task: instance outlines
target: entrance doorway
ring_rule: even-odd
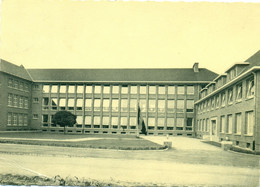
[[[217,118],[212,118],[210,121],[210,140],[213,141],[220,141],[218,140],[217,131]]]

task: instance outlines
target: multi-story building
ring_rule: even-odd
[[[71,69],[25,69],[2,60],[0,72],[1,78],[1,103],[3,110],[1,113],[1,130],[7,130],[24,129],[17,124],[17,115],[22,114],[24,123],[28,129],[38,129],[49,132],[63,132],[64,129],[52,123],[52,117],[57,111],[66,110],[71,112],[77,115],[77,124],[66,129],[70,133],[135,134],[139,132],[138,123],[138,118],[142,118],[147,130],[147,134],[162,135],[166,134],[175,135],[194,136],[194,103],[199,97],[199,90],[216,78],[218,74],[203,68],[199,68],[196,62],[192,68],[180,69]],[[8,87],[8,82],[12,80],[16,80],[28,85],[28,91],[23,91]],[[14,94],[17,94],[19,99],[24,97],[24,108],[20,109],[16,104],[9,105],[9,94],[12,102],[16,101]]]
[[[218,142],[224,140],[232,141],[233,146],[250,149],[257,152],[260,152],[260,80],[260,51],[259,51],[244,62],[236,63],[227,69],[225,73],[220,75],[200,91],[200,99],[195,102],[196,110],[196,136]]]

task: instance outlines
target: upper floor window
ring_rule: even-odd
[[[19,82],[19,88],[20,90],[24,90],[24,83],[23,82]]]
[[[43,85],[43,93],[49,93],[50,89],[50,86],[48,85]]]
[[[83,93],[84,91],[84,86],[82,85],[78,85],[77,88],[77,93]]]
[[[69,85],[68,88],[68,93],[75,93],[75,86]]]
[[[128,86],[124,85],[121,87],[121,93],[124,94],[128,94]]]
[[[9,78],[8,81],[8,87],[13,87],[13,79]]]
[[[221,105],[222,107],[225,106],[226,96],[224,92],[221,94]]]
[[[156,87],[154,86],[149,86],[149,94],[156,94]]]
[[[95,86],[94,91],[95,94],[100,94],[101,92],[101,86]]]
[[[58,91],[58,86],[56,85],[52,85],[51,89],[51,93],[57,93]]]
[[[163,86],[159,86],[158,89],[158,93],[161,94],[165,94],[165,87]]]
[[[140,86],[140,94],[146,94],[146,86]]]
[[[187,94],[194,94],[194,86],[187,86]]]
[[[249,97],[249,98],[254,96],[255,92],[255,88],[254,79],[250,79],[248,80],[247,81],[247,97]]]
[[[184,94],[184,86],[178,86],[177,90],[178,92],[176,93],[180,94]]]
[[[175,94],[175,87],[173,86],[168,86],[168,94]]]
[[[109,94],[110,92],[110,86],[104,86],[103,89],[103,93],[105,94]]]
[[[92,88],[93,89],[92,85],[87,85],[86,87],[86,91],[85,92],[89,94],[93,93],[92,92]]]
[[[131,86],[131,94],[137,94],[137,86]]]
[[[241,83],[237,85],[236,88],[236,100],[238,101],[242,99],[242,83]]]
[[[14,88],[17,89],[18,89],[18,81],[16,80],[14,80]]]
[[[216,108],[220,107],[219,106],[219,95],[217,95],[216,98]]]
[[[228,102],[230,105],[233,101],[233,88],[232,88],[228,90]]]
[[[119,86],[113,86],[112,89],[112,93],[117,94],[119,93]]]
[[[60,93],[66,93],[66,85],[61,85],[60,88]]]

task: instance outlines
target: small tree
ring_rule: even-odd
[[[76,122],[76,120],[77,116],[68,111],[59,111],[54,115],[53,119],[53,123],[56,124],[61,125],[59,126],[64,127],[64,133],[65,135],[65,130],[66,126],[73,126]]]

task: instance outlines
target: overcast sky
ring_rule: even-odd
[[[222,73],[234,63],[244,61],[260,49],[260,3],[213,3],[205,2],[201,3],[151,2],[105,2],[57,0],[3,0],[1,4],[1,15],[0,52],[1,58],[18,65],[22,64],[27,68],[190,68],[195,62],[199,62],[201,67],[207,68],[218,73]]]

